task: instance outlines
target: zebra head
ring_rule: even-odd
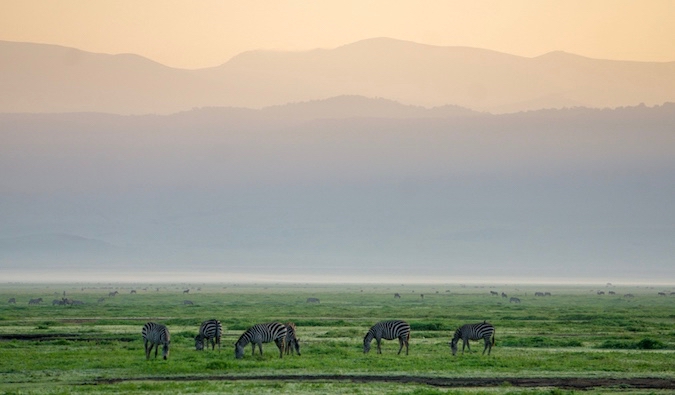
[[[169,353],[170,341],[168,341],[163,344],[162,354],[164,360],[167,360],[169,356]]]
[[[458,348],[457,346],[459,339],[460,338],[456,338],[449,342],[450,348],[451,346],[452,355],[455,356],[457,352]]]
[[[195,338],[195,347],[197,351],[202,351],[204,348],[204,338],[200,335],[198,334]]]
[[[293,341],[293,345],[298,356],[300,356],[301,355],[300,350],[300,346],[299,339],[297,338]]]
[[[238,342],[234,344],[235,348],[235,356],[237,359],[241,359],[244,355],[244,346]]]
[[[373,338],[372,333],[370,332],[368,332],[364,338],[363,345],[364,346],[363,349],[364,354],[368,353],[370,350],[371,346],[371,342]]]

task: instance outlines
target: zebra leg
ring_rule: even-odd
[[[381,351],[381,338],[377,337],[379,338],[376,338],[378,354],[379,354],[383,353]]]
[[[399,343],[400,347],[398,352],[397,355],[401,355],[400,354],[404,345],[404,341],[403,338],[399,338]]]
[[[144,346],[145,350],[146,360],[149,360],[150,353],[151,349],[148,348],[148,340],[145,340],[144,342]]]
[[[159,344],[155,344],[155,359],[156,359],[158,354]]]

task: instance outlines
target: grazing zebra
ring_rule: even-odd
[[[545,296],[543,292],[535,292],[535,296],[541,296],[541,297]]]
[[[188,300],[184,300],[183,303],[185,305],[194,305],[194,303],[192,301]]]
[[[109,292],[108,296],[110,297],[114,297],[115,296],[120,292],[117,291],[113,291],[115,292]]]
[[[271,323],[256,324],[243,333],[235,344],[235,357],[240,360],[244,354],[244,348],[248,343],[252,343],[252,355],[254,355],[256,344],[259,348],[262,357],[262,343],[266,343],[274,341],[280,352],[280,358],[283,358],[283,351],[285,347],[285,341],[287,333],[286,325],[278,322],[269,322]]]
[[[35,304],[39,304],[43,302],[42,298],[39,298],[35,299],[30,299],[28,304],[31,305]]]
[[[203,322],[200,327],[198,335],[195,338],[195,346],[196,350],[200,351],[204,349],[204,339],[208,347],[209,340],[214,351],[215,347],[215,344],[217,344],[219,348],[219,353],[221,346],[221,339],[223,332],[223,328],[221,322],[215,319],[211,319]]]
[[[58,299],[54,299],[52,303],[52,305],[65,305],[66,303],[62,300]]]
[[[16,304],[16,298],[13,297],[8,300],[8,304]]]
[[[296,351],[298,356],[301,355],[300,351],[300,347],[299,340],[296,336],[296,325],[292,322],[288,322],[285,324],[287,332],[285,343],[285,353],[286,355],[290,354],[294,354]]]
[[[470,350],[469,340],[475,340],[484,339],[485,345],[483,352],[484,355],[487,349],[489,356],[492,348],[495,343],[495,327],[485,321],[481,323],[467,324],[460,327],[456,330],[453,338],[450,344],[453,356],[456,355],[457,349],[457,344],[460,338],[462,339],[463,343],[462,353],[464,353],[465,346]]]
[[[498,292],[494,291],[490,291],[491,296],[498,296],[499,294]]]
[[[401,297],[399,293],[395,293],[394,296],[394,298],[400,299]]]
[[[519,298],[515,297],[511,297],[509,302],[512,303],[521,303],[521,300]]]
[[[406,350],[406,355],[408,355],[410,332],[410,326],[407,322],[400,320],[381,321],[371,327],[366,334],[363,341],[364,345],[364,353],[369,353],[371,341],[375,338],[377,345],[378,354],[381,354],[381,339],[392,340],[398,338],[400,347],[398,352],[399,356],[405,344]]]
[[[307,298],[306,303],[314,303],[319,304],[320,302],[318,298],[317,298],[309,297],[311,298]]]
[[[508,297],[506,293],[502,292],[501,295],[502,298],[507,298]]]
[[[157,358],[158,349],[161,344],[163,347],[163,359],[165,360],[169,357],[170,338],[170,334],[168,329],[165,325],[152,322],[148,322],[143,326],[142,333],[145,348],[146,360],[149,360],[153,345],[155,348],[155,358]]]

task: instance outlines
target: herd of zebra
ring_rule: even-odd
[[[236,358],[241,359],[244,355],[246,346],[250,343],[252,347],[252,355],[255,355],[256,345],[263,356],[262,344],[274,342],[279,350],[279,357],[283,358],[284,353],[301,355],[300,350],[300,342],[296,335],[296,327],[294,323],[269,322],[254,325],[247,329],[234,344]],[[367,332],[363,340],[363,353],[369,353],[372,340],[376,341],[378,354],[381,354],[381,341],[399,339],[399,356],[404,346],[408,356],[411,326],[403,320],[390,320],[376,323]],[[449,343],[453,357],[457,352],[459,339],[463,340],[462,354],[467,347],[470,351],[469,340],[484,340],[484,346],[483,355],[487,351],[489,356],[495,343],[495,327],[489,323],[485,321],[479,323],[462,325],[455,331],[452,339]],[[165,325],[153,322],[147,322],[142,329],[142,335],[144,342],[146,360],[150,359],[151,351],[155,347],[155,359],[161,345],[163,359],[168,359],[170,347],[170,332]],[[195,337],[195,350],[200,351],[210,344],[213,351],[217,343],[220,352],[223,329],[222,323],[214,318],[201,323],[198,333]]]

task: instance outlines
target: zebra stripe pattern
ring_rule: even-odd
[[[457,344],[460,338],[463,342],[462,354],[464,351],[465,346],[470,350],[469,340],[478,340],[483,339],[485,344],[483,355],[487,349],[489,356],[492,348],[495,343],[495,327],[485,321],[481,323],[466,324],[458,328],[455,333],[450,345],[453,355],[456,355],[457,349]]]
[[[213,350],[215,349],[215,345],[217,344],[220,352],[221,344],[221,339],[223,331],[222,325],[220,321],[215,319],[211,319],[203,322],[200,327],[198,335],[195,338],[195,347],[197,351],[202,351],[204,348],[205,339],[206,340],[207,347],[210,341]]]
[[[244,348],[248,343],[252,343],[252,355],[254,355],[256,344],[259,348],[261,357],[262,355],[262,343],[266,343],[274,341],[278,348],[280,353],[280,358],[282,358],[284,349],[287,332],[286,326],[284,324],[277,322],[256,324],[243,333],[235,344],[235,357],[240,360],[244,354]]]
[[[285,343],[285,354],[287,355],[296,352],[299,357],[301,355],[300,351],[300,347],[299,340],[296,336],[296,327],[293,322],[289,322],[285,324],[287,332]]]
[[[168,329],[165,325],[152,322],[148,322],[143,326],[142,333],[145,348],[146,360],[149,359],[153,347],[155,347],[155,358],[157,358],[158,349],[161,344],[163,347],[163,359],[167,359],[169,355],[170,338],[170,334]]]
[[[381,339],[392,340],[398,338],[400,347],[398,353],[400,354],[404,345],[406,348],[406,355],[408,355],[409,342],[410,336],[410,326],[407,322],[400,320],[393,320],[391,321],[383,321],[378,323],[371,327],[365,336],[363,341],[364,345],[364,353],[368,353],[370,350],[370,344],[374,337],[376,339],[378,354],[381,354]]]

